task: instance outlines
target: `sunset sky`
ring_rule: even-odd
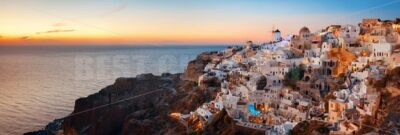
[[[69,44],[74,45],[91,44],[124,44],[128,45],[161,44],[191,44],[195,45],[206,44],[239,44],[251,39],[257,43],[266,41],[271,39],[271,31],[273,27],[278,28],[285,34],[292,33],[297,34],[299,29],[304,26],[308,26],[313,31],[319,30],[331,24],[357,24],[363,18],[370,18],[393,19],[400,16],[400,0],[321,0],[317,1],[313,0],[302,1],[296,0],[286,0],[279,2],[264,0],[243,1],[235,0],[144,0],[138,1],[132,0],[6,0],[0,0],[0,45],[60,45]]]

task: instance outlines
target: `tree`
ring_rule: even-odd
[[[300,80],[304,77],[304,73],[305,71],[303,67],[304,66],[299,66],[295,67],[289,70],[289,71],[285,76],[285,82],[287,86],[292,86],[290,87],[295,88],[296,84],[296,81]]]

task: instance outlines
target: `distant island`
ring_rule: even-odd
[[[133,78],[118,78],[114,84],[102,89],[97,93],[76,100],[74,110],[70,115],[56,120],[48,124],[43,130],[27,133],[32,135],[53,134],[82,134],[97,135],[120,134],[124,135],[163,134],[175,135],[180,134],[264,134],[281,135],[296,134],[300,135],[319,134],[331,134],[335,135],[350,134],[400,134],[400,19],[391,20],[369,19],[364,19],[357,25],[332,25],[320,30],[313,32],[307,27],[301,28],[298,34],[292,34],[282,37],[280,30],[275,29],[271,31],[274,36],[271,42],[258,44],[248,41],[242,46],[232,46],[220,51],[200,53],[195,60],[190,61],[184,73],[174,74],[165,73],[160,76],[149,74],[143,74]]]

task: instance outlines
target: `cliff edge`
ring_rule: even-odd
[[[215,97],[219,87],[200,87],[197,85],[198,77],[203,74],[203,70],[207,63],[211,61],[213,57],[218,57],[216,52],[208,52],[201,54],[194,60],[189,63],[186,71],[182,74],[173,74],[165,73],[160,76],[156,76],[151,74],[143,74],[133,78],[118,78],[113,85],[108,86],[96,93],[84,98],[80,98],[76,100],[74,110],[70,115],[65,117],[62,126],[64,134],[83,134],[96,135],[119,134],[186,134],[191,131],[190,127],[186,126],[175,119],[171,118],[170,113],[177,112],[189,113],[194,110],[205,102],[211,100]]]

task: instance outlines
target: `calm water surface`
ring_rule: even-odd
[[[50,121],[67,115],[73,110],[74,102],[77,98],[86,96],[96,92],[102,88],[113,83],[116,77],[131,77],[143,73],[147,73],[160,74],[164,72],[169,72],[174,73],[183,72],[186,67],[187,62],[195,58],[197,54],[206,51],[217,51],[223,49],[225,46],[194,46],[142,47],[118,47],[105,46],[101,47],[0,47],[0,134],[20,134],[25,132],[37,130],[43,127]]]

